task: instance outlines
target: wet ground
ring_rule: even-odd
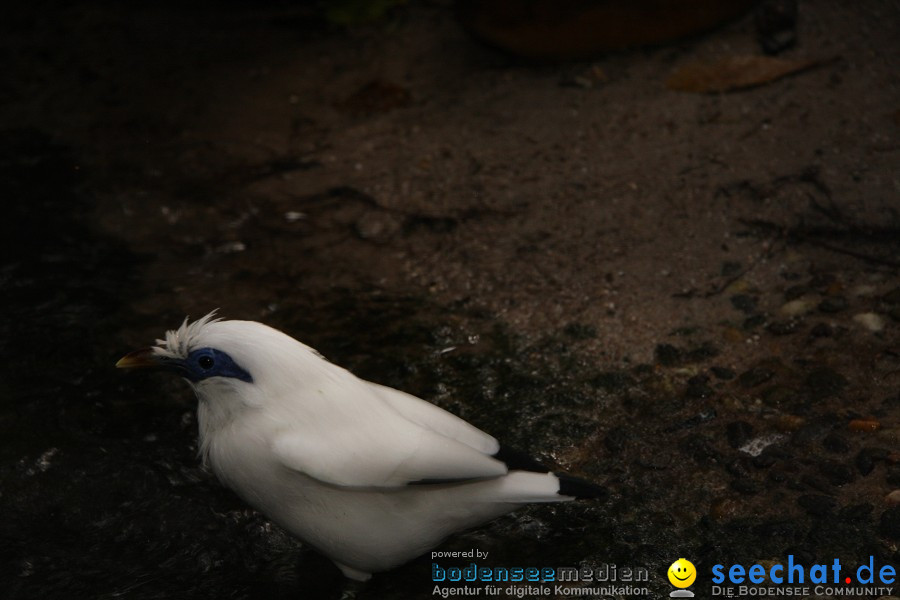
[[[343,585],[336,569],[251,511],[198,466],[193,399],[184,383],[156,375],[124,376],[112,368],[117,357],[218,306],[224,316],[265,321],[294,335],[360,375],[428,398],[558,468],[607,484],[606,501],[530,508],[448,541],[443,548],[490,550],[494,565],[630,565],[661,573],[677,556],[689,556],[704,574],[712,564],[784,560],[898,563],[900,534],[900,335],[900,80],[900,6],[895,2],[802,2],[797,44],[786,56],[819,60],[819,67],[749,90],[716,95],[675,92],[664,85],[673,70],[692,61],[759,53],[752,18],[680,44],[560,64],[528,64],[481,46],[462,32],[443,3],[403,7],[382,20],[348,30],[325,24],[314,10],[288,5],[125,9],[110,3],[17,7],[3,20],[2,53],[10,69],[0,86],[0,188],[7,199],[2,240],[4,402],[0,411],[0,577],[9,598],[328,598]],[[429,597],[429,560],[425,558],[373,579],[363,598]],[[653,575],[652,592],[668,594],[664,578]]]

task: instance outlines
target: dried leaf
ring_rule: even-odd
[[[821,65],[822,61],[815,59],[789,59],[766,56],[733,56],[710,62],[693,62],[682,66],[670,75],[666,83],[668,89],[698,93],[711,93],[731,91],[759,86],[796,73]]]

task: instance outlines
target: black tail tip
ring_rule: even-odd
[[[608,497],[608,493],[605,488],[586,480],[566,475],[557,474],[559,481],[559,495],[573,497],[577,499],[600,499]]]

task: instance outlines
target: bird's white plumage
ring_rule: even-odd
[[[211,314],[193,323],[186,322],[157,342],[154,353],[170,359],[186,359],[193,349],[213,348],[227,354],[252,377],[252,382],[229,377],[212,377],[190,382],[199,398],[198,414],[202,455],[222,482],[280,525],[331,558],[351,578],[365,580],[374,572],[397,566],[431,548],[452,533],[506,513],[525,503],[570,500],[559,494],[559,480],[552,474],[508,470],[504,463],[491,456],[500,448],[496,439],[455,416],[414,396],[360,379],[321,357],[317,352],[281,332],[256,322],[215,320]],[[453,481],[437,484],[409,485],[424,480]]]

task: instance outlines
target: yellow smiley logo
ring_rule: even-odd
[[[680,558],[671,564],[667,572],[670,583],[677,588],[686,588],[693,584],[696,578],[696,568],[691,562],[684,558]]]

